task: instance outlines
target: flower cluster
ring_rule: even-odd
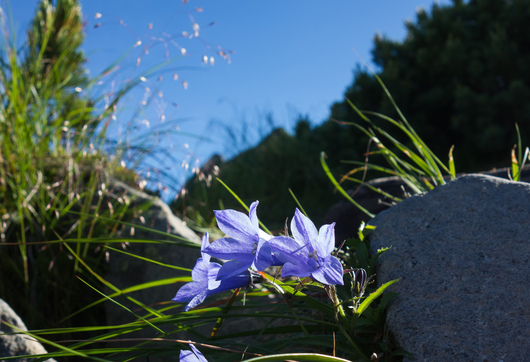
[[[309,277],[323,284],[330,285],[343,284],[343,269],[339,260],[331,254],[335,243],[334,223],[323,226],[318,230],[310,219],[304,215],[297,209],[291,223],[291,236],[271,236],[260,230],[257,215],[258,200],[250,205],[248,216],[235,210],[214,211],[219,228],[227,236],[209,243],[208,234],[203,237],[201,249],[202,257],[198,259],[192,273],[192,281],[180,288],[173,301],[180,302],[187,302],[186,311],[200,304],[207,296],[224,291],[250,285],[252,280],[249,270],[262,271],[271,266],[282,266],[282,276]],[[211,257],[227,261],[222,265],[210,261]]]

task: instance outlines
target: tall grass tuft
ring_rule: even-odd
[[[385,196],[389,196],[383,190],[375,188],[365,181],[368,171],[378,175],[397,176],[415,194],[431,190],[437,186],[445,184],[447,178],[452,179],[457,175],[453,155],[453,147],[449,150],[447,164],[441,161],[424,142],[402,113],[387,88],[377,74],[372,72],[397,112],[400,118],[395,120],[385,115],[376,112],[359,110],[351,100],[346,100],[359,117],[362,122],[356,123],[334,120],[338,123],[355,127],[369,138],[368,148],[364,161],[343,161],[344,163],[358,166],[343,175],[339,181],[334,177],[325,161],[326,156],[322,152],[321,159],[322,167],[337,190],[347,199],[368,216],[373,217],[374,215],[357,203],[346,191],[341,185],[346,180],[365,186]],[[370,157],[385,161],[386,165],[376,162],[370,162]],[[389,132],[385,126],[389,124],[395,128]],[[375,145],[375,150],[371,150],[371,145]],[[361,177],[354,177],[355,174],[361,174]],[[397,201],[401,201],[393,196],[391,198]]]
[[[2,223],[0,229],[2,250],[0,254],[0,274],[4,275],[0,288],[0,293],[7,302],[15,306],[30,326],[50,326],[84,303],[88,294],[75,287],[75,275],[79,270],[78,264],[61,244],[51,244],[46,242],[70,237],[87,238],[104,234],[112,235],[112,223],[96,222],[89,215],[110,213],[107,205],[115,203],[113,217],[116,221],[127,211],[106,192],[110,178],[117,177],[134,180],[134,173],[124,169],[102,150],[106,137],[104,124],[110,116],[112,109],[97,110],[94,101],[83,91],[93,86],[94,81],[87,77],[82,66],[85,59],[79,49],[83,39],[81,10],[76,0],[60,0],[55,7],[46,0],[40,2],[24,46],[19,48],[16,37],[10,31],[6,13],[0,8],[0,18],[3,34],[0,63],[0,191]],[[105,253],[95,245],[80,243],[75,247],[84,260],[100,270],[105,268]],[[89,317],[88,323],[101,323],[102,319],[96,313]]]
[[[16,39],[12,26],[14,22],[10,14],[0,7],[0,131],[0,271],[2,277],[0,296],[10,304],[31,328],[40,328],[103,325],[105,321],[104,309],[100,303],[86,312],[83,308],[101,296],[78,280],[78,276],[95,287],[105,286],[104,278],[108,265],[109,250],[105,249],[106,241],[125,245],[126,240],[114,240],[127,223],[135,222],[136,212],[147,205],[130,208],[127,200],[112,192],[113,179],[142,188],[150,179],[145,173],[141,179],[135,167],[143,162],[152,172],[155,186],[160,181],[172,182],[173,176],[157,168],[152,159],[164,162],[168,151],[158,147],[155,136],[168,136],[173,122],[162,125],[152,122],[153,128],[125,139],[111,132],[123,101],[143,83],[159,78],[164,72],[175,73],[174,62],[184,56],[179,47],[178,57],[165,59],[145,69],[136,66],[121,82],[117,71],[130,54],[130,50],[92,78],[84,69],[85,57],[80,48],[84,38],[84,26],[81,8],[77,0],[40,0],[25,40]],[[142,113],[153,102],[154,96],[150,94],[135,113]],[[137,119],[133,119],[123,128],[132,130]],[[54,339],[67,338],[66,334],[57,334]],[[181,162],[169,157],[175,165]],[[83,338],[91,334],[87,329]]]

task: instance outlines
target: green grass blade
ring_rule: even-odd
[[[325,161],[325,154],[323,151],[320,158],[322,167],[324,171],[337,190],[349,201],[353,204],[360,210],[370,217],[373,218],[375,215],[371,213],[359,204],[348,195],[348,194],[337,181],[332,174],[331,171]]]
[[[187,268],[180,267],[160,262],[144,257],[117,249],[109,246],[105,246],[105,248],[126,255],[151,263],[173,269],[189,272],[191,272],[191,269]]]
[[[451,147],[449,153],[449,173],[451,177],[451,179],[454,179],[456,176],[456,171],[455,164],[453,156],[454,145],[452,146]]]
[[[32,333],[18,328],[4,321],[1,322],[5,324],[17,332],[22,333],[31,337],[35,339],[44,344],[49,345],[61,350],[69,353],[73,356],[83,357],[85,358],[89,358],[89,356],[83,353],[74,350],[51,341],[43,338]],[[93,357],[91,358],[94,360],[104,362],[108,362],[109,360]],[[32,358],[36,357],[31,355],[29,356],[17,356],[12,359],[17,359],[25,357],[26,358]],[[6,360],[11,358],[7,357]]]
[[[397,279],[390,281],[380,286],[376,291],[372,293],[360,304],[355,312],[356,315],[359,316],[363,313],[365,309],[391,285],[400,280],[401,279]]]
[[[305,216],[309,217],[308,215],[295,195],[291,189],[290,187],[289,189],[288,189],[295,202],[298,206],[301,211]]]
[[[77,278],[88,286],[95,291],[103,296],[110,301],[116,304],[133,315],[137,318],[150,326],[158,332],[162,334],[162,335],[166,335],[166,333],[162,330],[150,322],[134,312],[125,306],[121,304],[112,298],[106,295],[92,286],[88,283],[79,277],[77,277]]]
[[[191,276],[180,276],[182,277],[177,277],[158,280],[135,285],[110,294],[109,293],[109,297],[114,298],[121,295],[125,295],[133,292],[151,288],[161,286],[174,284],[180,282],[186,283],[192,281]],[[78,314],[99,304],[107,300],[107,298],[102,298],[87,305],[73,313],[62,319],[59,323],[69,319]]]
[[[518,161],[516,155],[515,150],[516,146],[515,145],[511,152],[511,165],[512,177],[513,181],[519,181],[520,179],[520,170]]]
[[[229,186],[220,179],[218,178],[215,179],[222,185],[223,185],[232,196],[244,207],[247,212],[249,212],[249,208],[239,197]],[[271,235],[273,235],[272,234],[266,226],[260,221],[259,220],[259,224],[264,231]]]
[[[223,314],[227,314],[230,310],[234,302],[238,296],[241,288],[237,288],[234,292],[232,296],[229,300],[226,306],[223,310]],[[216,320],[216,324],[212,330],[211,335],[210,333],[210,338],[214,338],[219,330],[225,318],[224,316],[221,317]]]
[[[66,243],[65,243],[63,244],[70,252],[80,263],[82,265],[98,280],[103,284],[115,292],[119,293],[121,291],[111,283],[104,279],[85,263],[85,261],[78,256]],[[157,316],[161,316],[157,311],[129,296],[126,296],[126,298],[140,307]]]

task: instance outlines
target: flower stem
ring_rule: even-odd
[[[350,334],[344,328],[342,324],[349,325],[347,317],[341,304],[336,293],[335,286],[326,286],[326,288],[335,308],[335,316],[337,325],[343,335],[348,341],[359,355],[362,358],[367,361],[370,361],[355,342],[353,340]],[[340,314],[340,319],[338,318]]]

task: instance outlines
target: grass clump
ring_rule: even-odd
[[[114,179],[134,186],[145,183],[123,160],[126,154],[137,162],[145,161],[145,154],[156,157],[156,150],[149,144],[133,144],[110,138],[108,132],[121,102],[138,84],[148,80],[170,62],[145,71],[105,93],[100,83],[115,70],[119,61],[112,64],[96,77],[90,78],[84,67],[86,59],[80,48],[84,38],[83,16],[77,0],[41,0],[38,5],[25,40],[21,42],[13,36],[11,16],[0,7],[0,25],[2,32],[0,43],[0,213],[0,274],[6,276],[0,284],[0,296],[13,306],[30,328],[68,327],[75,325],[104,325],[106,320],[104,308],[99,305],[88,312],[78,313],[90,300],[97,299],[98,294],[79,282],[76,276],[83,276],[90,284],[101,285],[101,280],[94,275],[106,275],[109,253],[102,246],[107,243],[98,238],[110,239],[119,236],[126,223],[136,220],[144,205],[129,206],[128,200],[113,190]],[[144,134],[142,140],[147,142],[151,136]],[[76,314],[73,318],[64,320],[66,316]],[[82,269],[84,263],[91,268]]]
[[[78,48],[82,41],[80,8],[75,1],[64,0],[53,7],[49,0],[40,3],[27,38],[26,47],[18,49],[15,38],[7,32],[6,13],[0,12],[4,33],[0,72],[0,89],[2,101],[0,105],[0,197],[3,201],[0,210],[2,215],[1,240],[3,245],[0,264],[1,274],[11,276],[3,280],[1,293],[8,302],[17,305],[18,312],[25,316],[28,324],[38,326],[49,325],[60,319],[59,315],[79,304],[85,296],[71,292],[75,268],[66,274],[69,255],[59,244],[43,244],[44,241],[76,236],[92,236],[99,231],[107,231],[105,226],[94,223],[86,217],[72,216],[69,212],[87,213],[95,211],[92,206],[101,205],[103,198],[98,195],[117,166],[99,150],[105,132],[98,132],[98,126],[109,114],[104,112],[100,117],[94,116],[94,102],[77,90],[90,87],[90,82],[84,74],[82,67],[84,59]],[[104,264],[104,253],[94,253],[95,246],[83,248],[88,261],[96,266]],[[15,244],[18,248],[6,247]]]

